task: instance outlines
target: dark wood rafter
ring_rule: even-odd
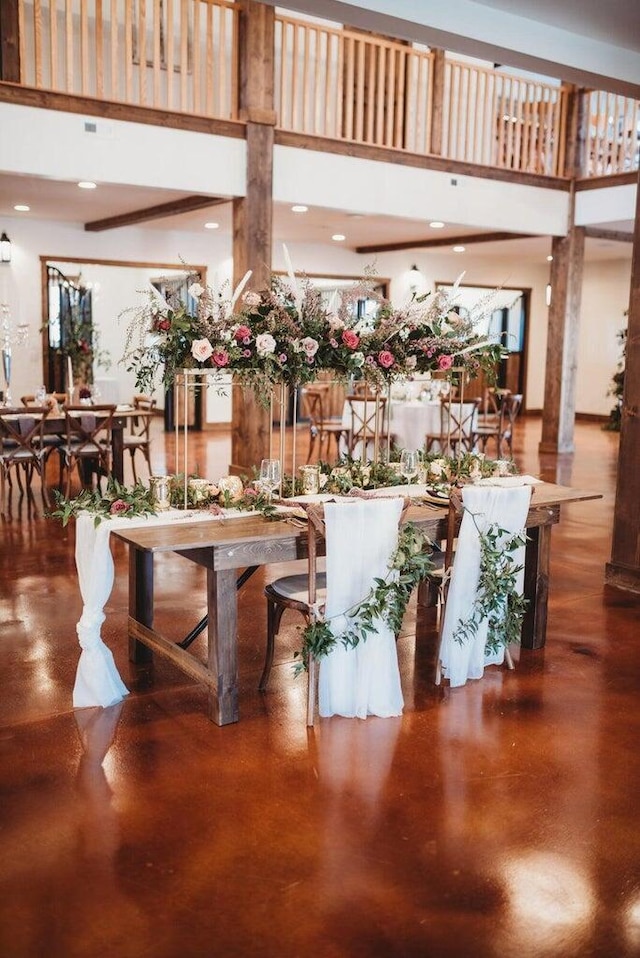
[[[461,244],[467,245],[490,242],[531,238],[534,234],[522,233],[514,233],[503,231],[469,234],[461,234],[453,236],[439,237],[435,239],[418,240],[385,244],[378,244],[356,247],[355,252],[365,254],[381,252],[398,251],[412,249],[418,249],[444,247]]]
[[[181,199],[114,216],[92,221],[85,224],[84,229],[89,232],[98,232],[181,214],[218,205],[230,201],[224,198],[198,195],[191,195]]]
[[[3,0],[0,4],[0,80],[18,84],[21,80],[19,24],[19,0]]]
[[[585,227],[585,237],[593,239],[601,239],[625,243],[634,243],[634,233],[616,230],[605,229],[591,226]]]
[[[622,405],[619,458],[611,559],[606,568],[606,583],[640,594],[640,172],[637,177],[638,182],[632,262],[627,341],[625,355],[625,372]]]
[[[7,102],[20,105],[116,120],[203,133],[241,139],[245,137],[245,125],[244,121],[212,118],[108,101],[103,101],[90,97],[78,96],[0,82],[0,102]],[[0,7],[3,7],[4,0],[0,0]]]
[[[390,148],[355,143],[275,129],[275,144],[333,154],[337,154],[447,173],[456,176],[466,176],[558,190],[567,192],[570,188],[570,182],[566,179],[538,174],[517,172],[429,155],[416,154]]]

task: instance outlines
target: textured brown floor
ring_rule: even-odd
[[[548,646],[544,652],[521,654],[515,673],[495,671],[455,692],[431,685],[433,647],[429,641],[416,649],[409,622],[398,644],[406,706],[401,720],[320,720],[309,736],[304,723],[304,684],[291,676],[290,660],[297,636],[293,619],[284,636],[268,693],[256,692],[264,645],[263,575],[251,579],[240,602],[240,724],[220,729],[207,721],[205,692],[164,661],[151,672],[135,672],[126,659],[126,550],[116,546],[117,577],[103,634],[132,693],[121,707],[73,712],[70,693],[78,654],[75,624],[81,612],[73,561],[73,530],[28,514],[25,505],[2,523],[0,602],[2,693],[0,701],[0,954],[5,958],[139,958],[198,958],[202,956],[349,956],[519,956],[541,958],[640,955],[640,712],[639,599],[603,589],[603,566],[609,555],[617,438],[592,425],[578,425],[576,456],[538,460],[539,420],[519,424],[516,455],[523,468],[563,482],[604,492],[604,500],[566,507],[560,527],[554,529]],[[178,637],[203,614],[202,574],[175,556],[158,561],[159,627]],[[201,473],[219,474],[229,452],[226,437],[196,438]],[[164,437],[157,433],[153,465],[164,467]]]

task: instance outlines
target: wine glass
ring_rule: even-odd
[[[280,463],[278,459],[263,459],[261,463],[260,474],[260,485],[268,491],[269,499],[269,503],[271,503],[273,492],[279,487],[281,478]]]
[[[406,478],[408,483],[418,474],[419,468],[419,453],[415,450],[406,450],[406,449],[401,452],[400,463],[400,473]]]
[[[47,395],[46,387],[44,385],[40,385],[36,390],[35,395],[35,404],[39,406],[43,406],[45,404]]]

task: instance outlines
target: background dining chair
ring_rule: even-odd
[[[96,474],[98,488],[102,474],[107,477],[111,476],[112,444],[111,430],[116,406],[111,404],[88,406],[66,406],[65,411],[65,440],[58,450],[67,472],[65,496],[68,498],[71,486],[71,478],[74,467],[78,469],[79,477],[84,488],[90,486],[92,473]]]
[[[33,501],[31,485],[34,471],[40,476],[43,506],[48,507],[48,499],[43,464],[46,451],[43,445],[43,435],[44,423],[50,410],[45,407],[3,408],[0,414],[0,502],[3,515],[6,507],[6,485],[12,486],[11,471],[15,471],[21,495],[23,495],[22,474],[25,476],[27,495]]]
[[[336,455],[339,450],[339,441],[344,429],[341,416],[330,417],[326,416],[326,403],[329,396],[330,384],[314,383],[313,386],[303,387],[301,391],[302,415],[309,419],[310,441],[307,463],[311,461],[317,443],[317,458],[331,460],[331,440],[334,436]]]
[[[440,433],[427,433],[425,437],[425,448],[427,453],[431,452],[436,442],[444,454],[457,454],[458,450],[467,451],[472,451],[475,445],[476,421],[479,398],[462,402],[457,401],[448,397],[442,397],[440,401]]]
[[[513,456],[513,437],[514,425],[522,405],[523,398],[522,394],[507,393],[500,398],[498,416],[493,422],[482,422],[479,417],[475,432],[477,444],[481,452],[485,452],[489,440],[493,440],[496,445],[496,458],[502,458],[504,444],[507,448],[511,459]]]
[[[345,399],[345,410],[342,417],[343,427],[348,424],[340,443],[342,454],[346,454],[354,458],[361,458],[366,444],[366,459],[376,458],[376,453],[381,451],[386,440],[387,424],[386,414],[387,410],[386,397],[379,394],[366,393],[362,395],[356,394],[348,394]]]
[[[138,394],[133,397],[133,406],[138,415],[131,417],[129,421],[130,427],[130,434],[125,436],[123,440],[123,448],[130,452],[134,482],[137,482],[137,474],[135,462],[135,455],[139,450],[143,455],[147,464],[149,475],[151,475],[151,468],[150,449],[151,439],[150,432],[154,409],[156,405],[156,400],[146,395]]]
[[[318,539],[326,537],[325,513],[323,504],[312,504],[307,507],[308,526],[307,530],[308,556],[306,572],[282,577],[268,584],[264,589],[267,602],[267,644],[265,664],[258,688],[263,692],[266,688],[273,662],[276,636],[279,630],[282,617],[286,609],[292,609],[302,614],[307,624],[317,620],[324,610],[326,600],[327,574],[318,568]],[[317,679],[317,661],[310,656],[308,668],[307,726],[313,726],[314,720]],[[388,499],[368,499],[367,506],[374,509],[388,505]],[[406,499],[395,525],[398,530],[405,517],[410,502]],[[327,566],[337,558],[329,552],[326,557]],[[366,549],[366,544],[358,543],[359,547]],[[372,574],[371,587],[375,583]],[[349,504],[340,507],[350,508]]]

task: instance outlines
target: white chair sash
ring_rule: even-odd
[[[448,678],[452,687],[464,685],[468,679],[480,679],[486,665],[503,663],[505,649],[500,647],[496,653],[485,654],[488,626],[486,620],[482,622],[474,638],[460,643],[453,637],[460,622],[469,619],[476,596],[480,574],[480,558],[481,552],[480,535],[496,522],[508,534],[518,533],[525,527],[531,496],[531,486],[508,488],[469,485],[464,487],[462,495],[465,509],[460,528],[445,610],[440,653],[443,677]],[[513,555],[517,565],[524,565],[524,546]],[[519,586],[521,593],[525,574],[521,571]]]
[[[347,627],[347,618],[343,613],[361,601],[368,595],[376,577],[385,578],[389,571],[388,562],[397,545],[398,525],[404,500],[398,499],[362,499],[325,505],[327,590],[325,613],[333,633],[339,635]],[[403,703],[394,633],[380,620],[376,631],[354,648],[346,648],[340,643],[327,657],[320,659],[319,682],[319,710],[322,717],[334,715],[365,718],[369,715],[388,717],[401,715]]]

